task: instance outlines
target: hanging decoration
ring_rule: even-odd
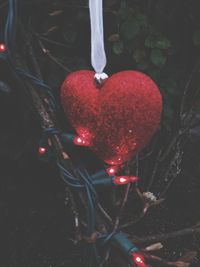
[[[125,71],[115,74],[108,78],[99,89],[94,82],[94,72],[90,71],[79,71],[69,75],[63,84],[61,90],[61,101],[66,115],[72,125],[76,130],[79,136],[85,140],[85,141],[98,156],[108,164],[119,165],[128,160],[148,143],[152,136],[155,132],[159,125],[162,108],[162,99],[159,91],[155,83],[146,75],[136,71]]]
[[[66,115],[71,124],[74,128],[79,136],[75,141],[77,145],[89,146],[102,160],[111,165],[120,165],[130,159],[148,143],[155,132],[159,125],[162,108],[162,98],[157,86],[150,77],[140,72],[130,70],[121,72],[108,77],[103,71],[106,65],[106,56],[104,46],[102,4],[102,0],[89,0],[91,28],[91,63],[95,72],[85,70],[72,73],[65,80],[61,88],[61,102]]]

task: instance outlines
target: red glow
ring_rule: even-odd
[[[89,146],[89,142],[87,142],[87,140],[82,137],[79,136],[75,136],[73,140],[73,141],[75,145],[84,146]]]
[[[38,151],[40,155],[44,155],[46,152],[46,148],[44,147],[39,147],[39,150]]]
[[[6,45],[2,43],[0,43],[0,52],[2,53],[6,51]]]
[[[108,168],[107,167],[106,171],[110,176],[115,175],[117,173],[118,169],[118,167],[116,166],[112,166]]]
[[[133,183],[138,181],[138,177],[136,176],[116,176],[114,179],[115,184],[120,185],[124,185],[129,183]]]
[[[74,141],[75,144],[82,144],[82,139],[81,138],[77,136],[78,137],[75,137],[73,141]]]
[[[133,262],[139,267],[147,267],[147,264],[146,266],[144,258],[141,254],[137,253],[133,253],[132,256]]]
[[[129,179],[131,183],[133,183],[137,182],[139,178],[136,176],[130,176]]]
[[[129,183],[130,181],[129,180],[129,176],[118,176],[114,178],[114,180],[115,184],[120,185],[124,185]]]

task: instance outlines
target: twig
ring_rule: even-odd
[[[191,83],[193,78],[194,73],[196,73],[199,67],[200,63],[199,59],[198,61],[195,65],[190,75],[185,87],[181,103],[180,110],[180,119],[183,116],[184,110],[186,99],[187,94],[190,88]]]
[[[30,44],[30,40],[25,44],[27,44],[29,55],[32,63],[32,67],[33,67],[36,77],[42,80],[43,80],[42,74],[38,63],[36,59],[34,51],[32,45]]]
[[[141,213],[133,220],[129,222],[125,223],[120,226],[119,227],[120,230],[127,228],[134,225],[140,221],[140,220],[144,218],[147,213],[147,212],[149,208],[149,206],[147,207],[148,206],[144,207]]]
[[[149,191],[151,187],[154,182],[156,175],[159,165],[160,162],[159,159],[162,152],[162,150],[160,149],[157,156],[153,171],[149,182],[147,187],[147,191]]]
[[[127,203],[130,190],[131,186],[131,183],[129,183],[126,187],[124,191],[124,195],[122,199],[118,214],[115,220],[114,224],[113,231],[116,231],[118,229],[121,217],[126,204]],[[139,172],[139,157],[137,152],[136,159],[136,176],[138,176]],[[131,160],[129,163],[128,161],[125,171],[127,175],[130,175],[130,166]]]
[[[130,183],[126,186],[123,199],[120,207],[119,210],[118,214],[115,220],[113,231],[116,231],[119,225],[120,219],[123,212],[123,210],[125,206],[128,199],[129,192],[130,190],[131,185]]]
[[[50,53],[50,51],[45,48],[41,40],[38,39],[38,42],[44,54],[55,63],[60,67],[65,70],[65,71],[69,73],[72,72],[69,68],[64,65]]]
[[[113,225],[113,221],[111,217],[102,206],[99,202],[97,205],[99,209],[102,213],[106,219],[107,219],[110,224]]]
[[[189,267],[189,263],[181,261],[177,261],[171,262],[173,261],[167,261],[157,256],[152,255],[148,254],[145,253],[144,255],[146,259],[150,260],[156,264],[157,266],[162,267]]]
[[[105,252],[105,254],[103,258],[98,267],[103,267],[109,259],[110,255],[110,248],[108,248]]]
[[[163,198],[178,175],[181,171],[180,165],[182,161],[182,158],[183,152],[180,147],[180,143],[177,143],[176,146],[176,150],[177,150],[171,160],[165,174],[164,178],[164,182],[168,182],[166,186],[165,187],[161,193],[160,191],[159,197],[162,198]],[[169,176],[171,176],[169,182],[168,181]]]
[[[81,239],[80,225],[79,222],[79,215],[76,202],[75,201],[74,196],[70,190],[69,191],[69,187],[67,187],[65,188],[67,195],[68,193],[71,204],[71,209],[74,216],[75,230],[75,239],[76,243],[80,241]]]
[[[174,146],[176,143],[182,132],[177,132],[172,139],[169,145],[163,154],[163,156],[162,154],[158,160],[160,161],[158,162],[163,162],[171,152],[174,148]]]
[[[53,44],[61,47],[68,48],[69,48],[69,46],[65,44],[61,43],[58,42],[53,40],[40,35],[41,34],[39,34],[35,32],[32,33],[37,37],[37,38],[45,41],[51,44]]]
[[[155,243],[157,242],[166,241],[170,239],[187,236],[188,235],[200,234],[200,228],[199,226],[197,227],[186,228],[184,229],[168,233],[162,234],[154,235],[143,237],[138,237],[134,236],[130,238],[137,244]]]

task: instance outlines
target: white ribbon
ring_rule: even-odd
[[[103,71],[106,65],[106,56],[104,48],[104,41],[103,20],[103,5],[102,0],[89,0],[90,19],[91,29],[91,62],[93,67],[95,71],[98,75],[103,73],[100,78],[102,79],[104,75]]]

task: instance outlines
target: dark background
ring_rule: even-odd
[[[162,124],[162,137],[157,146],[167,147],[180,125],[178,114],[185,87],[193,71],[192,81],[185,105],[186,112],[192,107],[196,117],[196,125],[189,130],[184,138],[183,157],[181,164],[181,171],[167,193],[167,199],[161,206],[153,209],[146,218],[128,231],[143,236],[150,234],[176,230],[196,224],[200,218],[199,204],[200,198],[200,142],[199,109],[200,105],[198,91],[200,84],[199,69],[194,67],[200,61],[200,9],[198,0],[153,0],[128,1],[106,0],[105,5],[104,19],[105,23],[105,44],[108,58],[107,73],[109,74],[126,69],[137,69],[150,75],[158,84],[163,95],[164,105]],[[83,244],[74,247],[73,238],[73,219],[70,208],[67,204],[64,183],[60,180],[57,170],[52,162],[40,161],[37,152],[41,131],[38,119],[34,112],[32,105],[13,78],[6,63],[1,59],[0,64],[0,147],[1,178],[0,183],[0,256],[0,267],[31,266],[55,267],[62,266],[82,266],[83,250]],[[46,83],[50,85],[59,99],[59,88],[66,75],[71,71],[90,68],[90,33],[87,1],[70,0],[62,1],[27,0],[20,1],[19,10],[20,21],[33,33],[32,40]],[[175,261],[187,250],[199,251],[200,242],[199,236],[177,239],[165,244],[161,255]],[[145,187],[146,180],[144,170],[148,171],[152,169],[155,163],[154,154],[145,164],[141,163],[139,170],[143,178],[141,186]],[[3,28],[7,11],[7,1],[0,1],[1,41],[3,43]],[[16,45],[21,54],[26,57],[24,50],[24,39],[18,34]],[[157,195],[164,185],[158,172],[158,181],[152,191]],[[38,40],[49,50],[53,58],[43,54],[39,45]],[[126,215],[132,214],[132,203],[130,201]],[[60,110],[61,122],[65,125],[65,120]],[[164,164],[162,168],[167,167],[168,161]]]

